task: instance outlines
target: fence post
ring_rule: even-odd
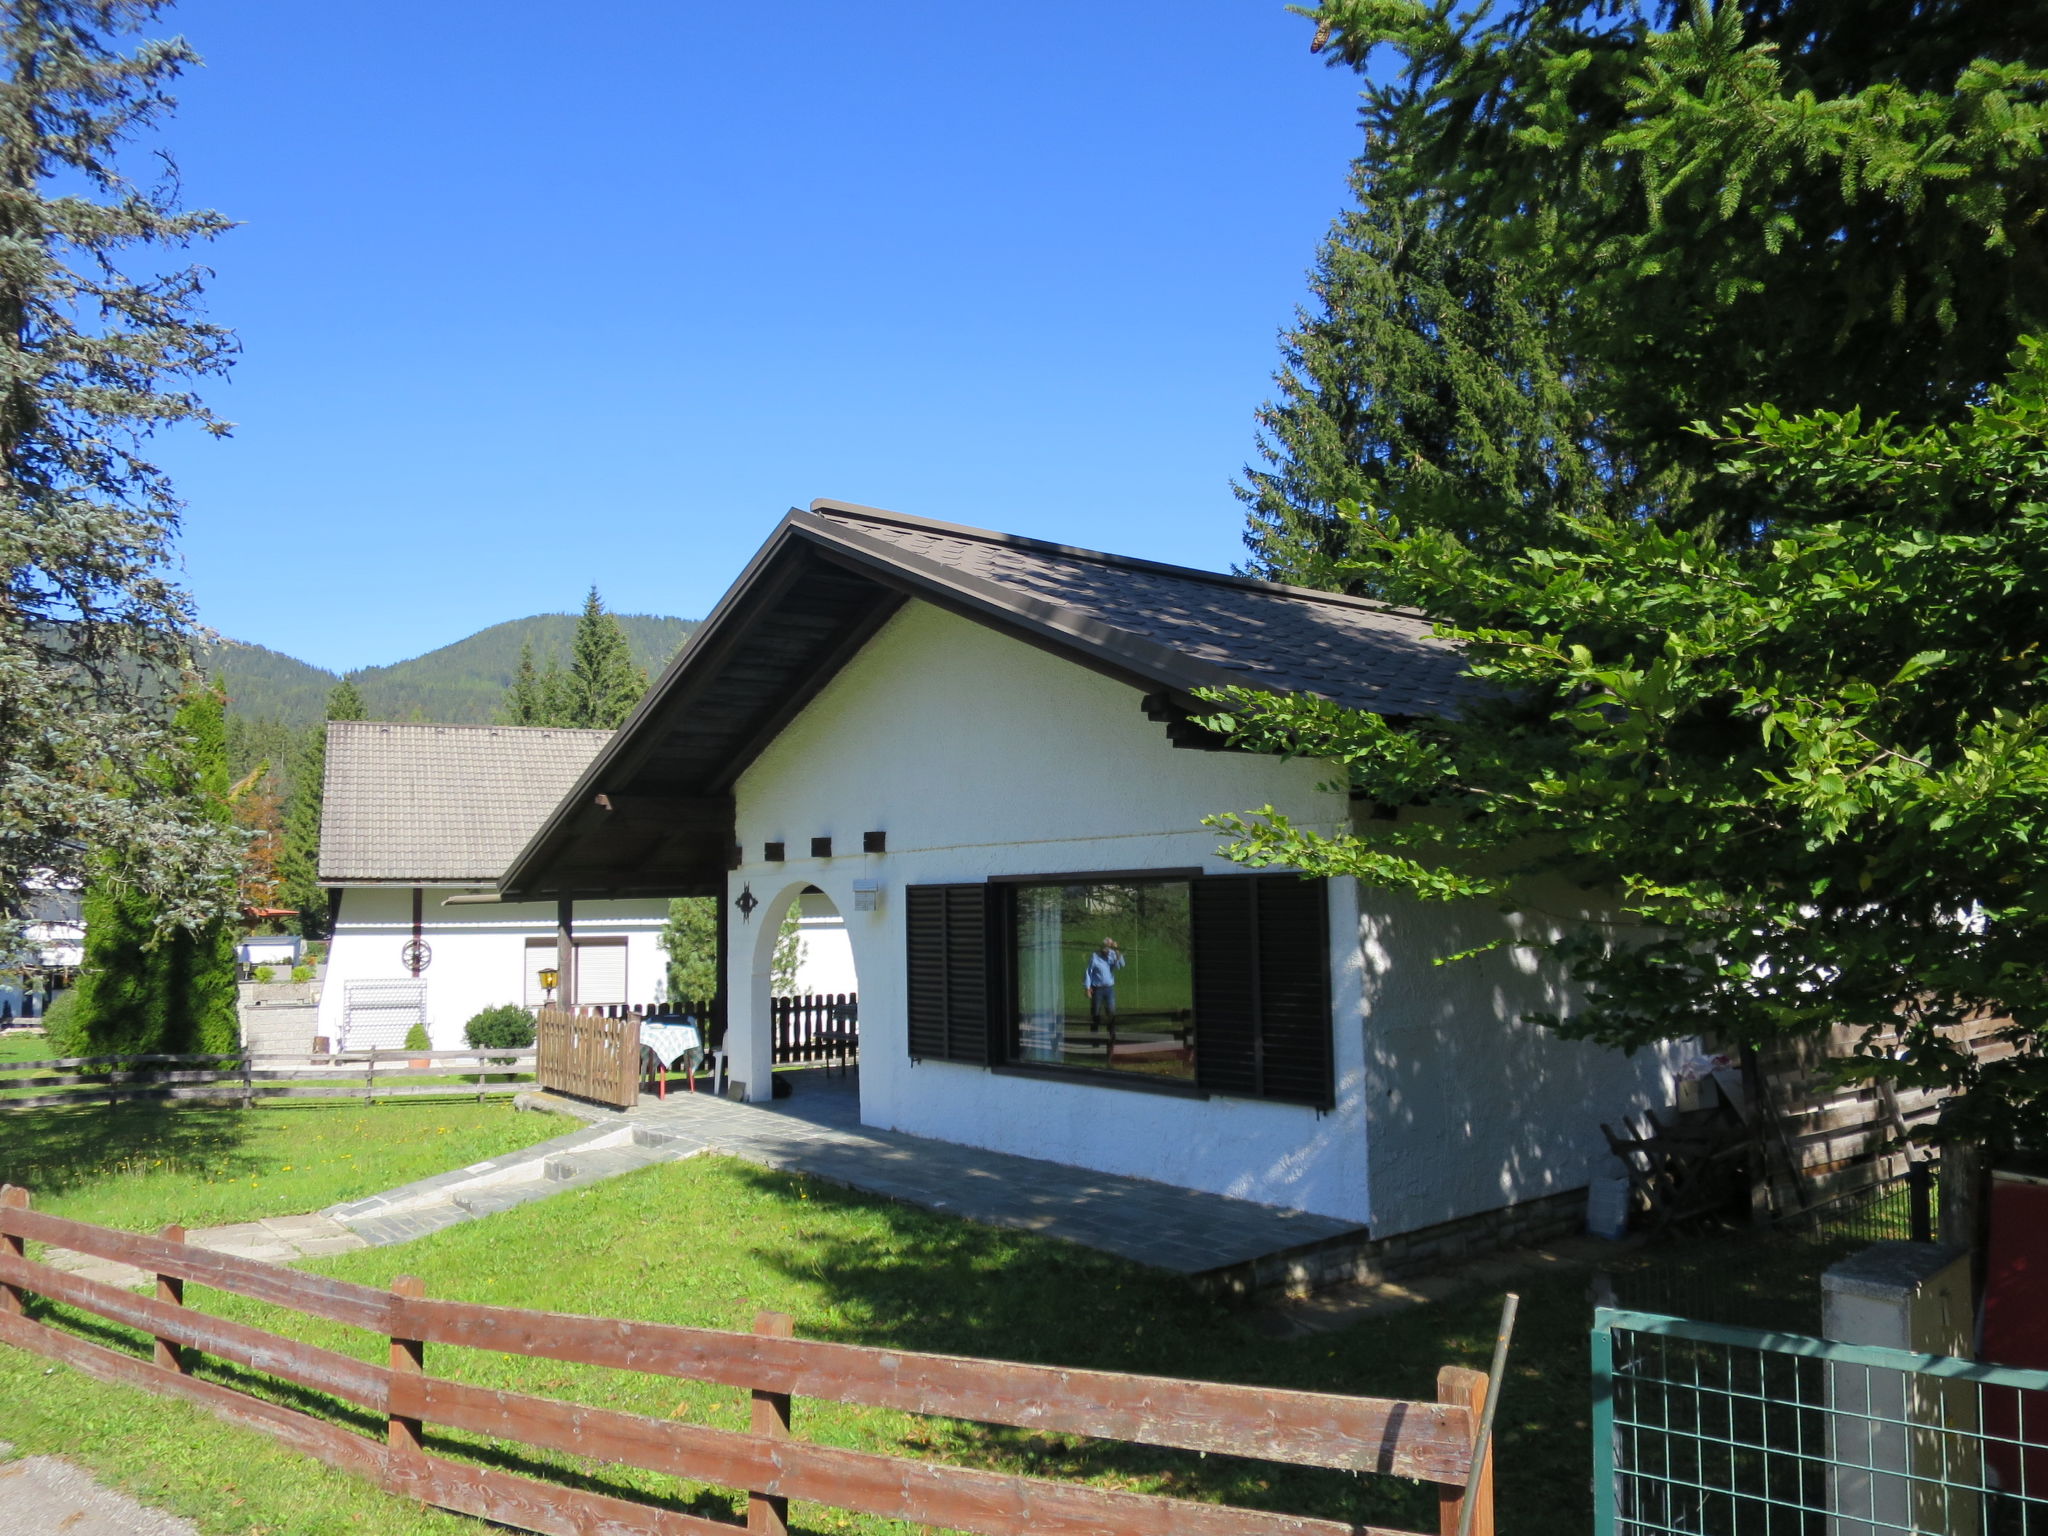
[[[164,1336],[156,1336],[154,1342],[154,1359],[157,1366],[179,1374],[189,1374],[189,1367],[182,1348],[176,1341]],[[164,1304],[182,1306],[184,1302],[184,1282],[182,1278],[159,1272],[156,1276],[156,1299]],[[164,1224],[158,1235],[166,1241],[183,1244],[186,1239],[186,1229],[180,1224]]]
[[[1596,1533],[1618,1532],[1616,1488],[1617,1481],[1614,1397],[1613,1336],[1605,1308],[1597,1310],[1591,1335],[1592,1439],[1594,1529]]]
[[[1909,1152],[1906,1172],[1910,1202],[1911,1240],[1917,1243],[1931,1243],[1935,1240],[1932,1200],[1932,1166],[1930,1162],[1912,1157]]]
[[[372,1103],[374,1098],[374,1076],[377,1053],[377,1048],[373,1046],[369,1050],[367,1054],[365,1089],[365,1103]]]
[[[790,1434],[790,1396],[786,1394],[756,1390],[752,1393],[751,1429],[753,1434],[772,1439],[788,1438]],[[788,1498],[749,1491],[747,1529],[751,1536],[787,1536]],[[787,1314],[764,1310],[757,1313],[754,1332],[759,1335],[785,1339],[793,1336],[793,1319]]]
[[[390,1338],[389,1367],[393,1374],[393,1398],[397,1397],[397,1376],[424,1374],[424,1341],[393,1334]],[[418,1418],[392,1413],[388,1415],[387,1442],[392,1451],[416,1456],[422,1454],[422,1421]],[[399,1275],[392,1280],[391,1291],[396,1297],[417,1300],[425,1295],[424,1281],[415,1275]]]
[[[241,1061],[241,1074],[243,1093],[243,1109],[252,1109],[254,1101],[253,1076],[253,1065],[251,1057],[245,1048]]]
[[[1438,1402],[1468,1409],[1475,1446],[1489,1384],[1487,1374],[1476,1370],[1449,1365],[1440,1368],[1437,1379]],[[1494,1511],[1494,1467],[1497,1457],[1489,1456],[1471,1495],[1477,1505],[1470,1529],[1470,1536],[1495,1536]],[[1465,1496],[1463,1487],[1439,1486],[1439,1529],[1442,1536],[1459,1536]]]
[[[22,1289],[12,1285],[0,1285],[0,1313],[19,1316],[25,1312],[25,1297]],[[22,1210],[29,1209],[31,1201],[29,1192],[21,1187],[9,1184],[0,1187],[0,1208]],[[8,1234],[0,1237],[0,1242],[14,1258],[25,1261],[25,1239],[16,1235]]]

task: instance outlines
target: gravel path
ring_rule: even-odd
[[[56,1457],[36,1456],[15,1460],[0,1459],[0,1526],[12,1536],[143,1536],[199,1536],[197,1527],[186,1520],[144,1507],[125,1494],[104,1487],[79,1468]],[[13,1448],[0,1441],[0,1458],[10,1455]]]

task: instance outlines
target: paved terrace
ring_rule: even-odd
[[[1189,1276],[1229,1268],[1272,1254],[1363,1232],[1358,1224],[1244,1200],[859,1125],[856,1079],[810,1071],[793,1074],[793,1095],[768,1105],[746,1105],[672,1088],[665,1102],[644,1096],[637,1108],[621,1112],[559,1098],[560,1106],[596,1124],[631,1124],[641,1142],[654,1135],[672,1136],[674,1149],[720,1153],[990,1224],[1060,1238]]]

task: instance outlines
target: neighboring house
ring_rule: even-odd
[[[339,721],[328,723],[320,863],[320,881],[331,890],[336,915],[315,1032],[339,1049],[401,1044],[412,1022],[425,1021],[436,1049],[460,1048],[465,1022],[484,1007],[510,1002],[536,1006],[548,999],[542,972],[558,971],[555,1001],[647,1007],[666,1001],[667,958],[659,943],[668,901],[659,897],[577,903],[565,939],[558,902],[504,903],[496,895],[496,878],[610,737],[609,731]],[[831,963],[835,946],[843,954],[846,938],[828,922],[815,932],[806,924],[799,989],[830,990],[851,966]]]
[[[1578,1221],[1588,1178],[1612,1170],[1598,1122],[1670,1101],[1672,1052],[1621,1053],[1559,1039],[1517,1017],[1570,1004],[1569,989],[1533,947],[1552,924],[1471,905],[1424,905],[1354,883],[1238,868],[1204,817],[1270,806],[1330,834],[1375,809],[1352,802],[1329,765],[1232,751],[1200,726],[1196,688],[1233,683],[1312,692],[1398,718],[1453,712],[1472,687],[1459,658],[1418,614],[1367,601],[1096,553],[827,501],[788,516],[639,706],[509,866],[502,888],[524,902],[718,891],[726,923],[728,1048],[750,1098],[769,1092],[769,956],[786,904],[814,888],[846,919],[861,1001],[860,1105],[864,1123],[1329,1214],[1369,1226],[1373,1239],[1477,1220],[1526,1231]],[[1588,910],[1587,893],[1557,889],[1556,919]],[[1444,967],[1433,961],[1498,939],[1507,947]]]
[[[401,1044],[412,1021],[426,1021],[435,1049],[460,1048],[466,1021],[482,1008],[507,1002],[537,1005],[545,999],[539,973],[560,966],[557,903],[504,904],[494,900],[496,875],[608,740],[608,731],[339,721],[329,722],[319,871],[336,909],[316,1032],[340,1049]],[[594,1003],[652,1004],[663,991],[666,959],[658,944],[667,904],[659,898],[583,904],[571,934],[571,975],[555,994]]]
[[[71,985],[83,960],[84,931],[80,892],[50,887],[30,888],[18,942],[4,961],[6,973],[0,981],[0,1001],[14,1018],[39,1015],[55,992]]]

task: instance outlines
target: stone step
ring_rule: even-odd
[[[671,1145],[682,1139],[677,1133],[647,1125],[637,1125],[633,1127],[632,1140],[636,1146],[653,1149]]]

